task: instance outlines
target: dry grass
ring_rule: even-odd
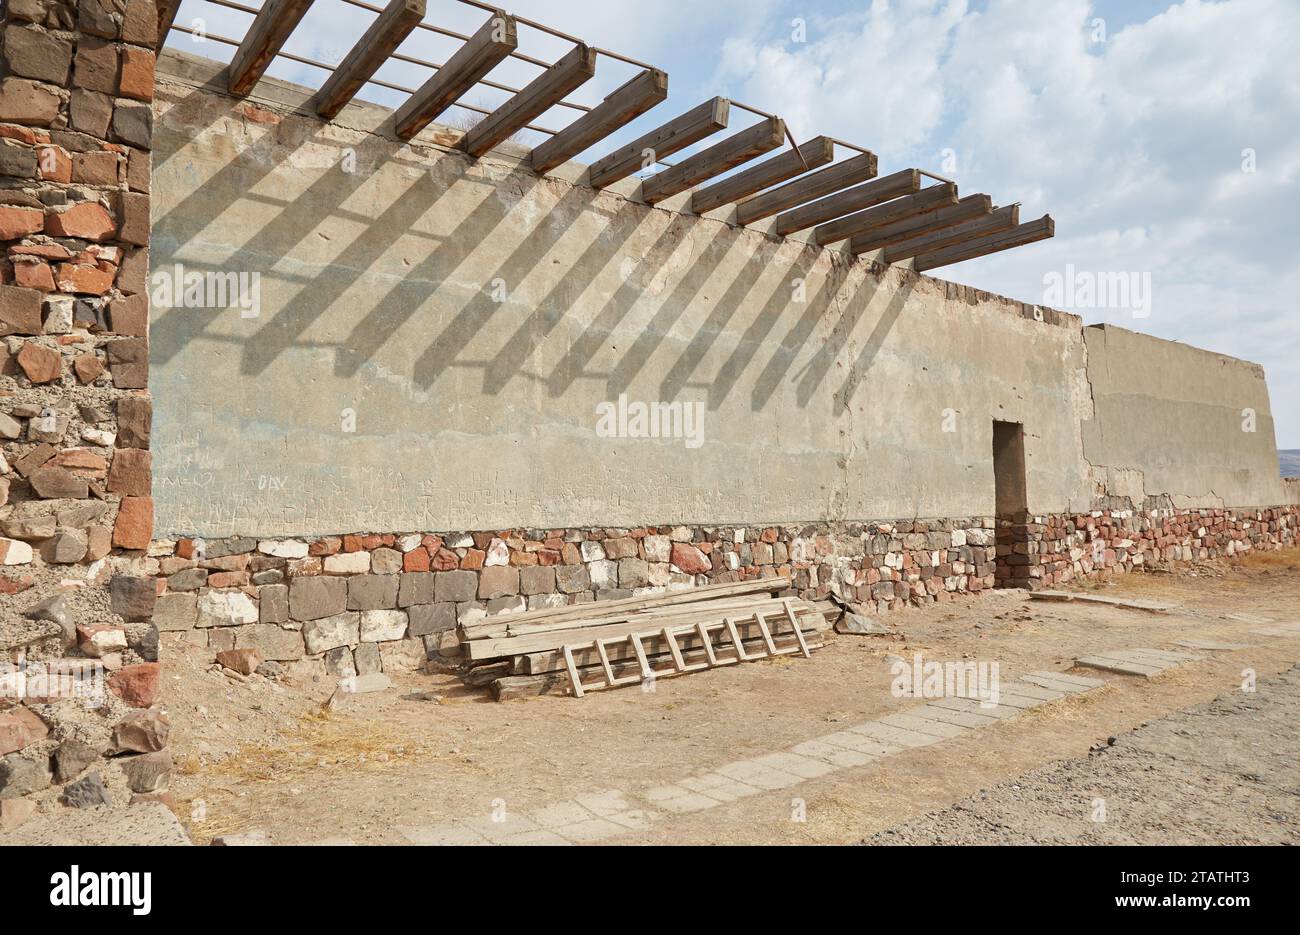
[[[234,754],[204,769],[205,778],[213,782],[227,781],[240,782],[290,781],[330,766],[345,765],[351,770],[387,770],[392,763],[430,757],[430,752],[421,747],[411,747],[408,735],[379,719],[343,718],[324,711],[301,716],[294,732],[283,742],[273,746],[257,743],[244,745]]]
[[[1261,550],[1253,550],[1236,560],[1239,567],[1245,571],[1294,574],[1300,571],[1300,547],[1269,551]]]
[[[193,838],[204,842],[220,835],[240,832],[257,824],[253,800],[237,790],[255,783],[276,783],[290,795],[296,794],[290,784],[320,774],[322,770],[337,769],[354,776],[357,772],[383,773],[414,763],[438,759],[463,771],[465,765],[418,745],[412,746],[408,735],[380,720],[343,717],[324,709],[301,716],[290,736],[275,745],[256,743],[242,745],[235,753],[203,768],[197,763],[182,762],[180,771],[190,774],[201,773],[202,789],[180,805],[193,816],[188,825]]]
[[[1110,697],[1115,691],[1114,686],[1109,683],[1082,693],[1079,693],[1029,709],[1019,716],[1027,723],[1042,722],[1074,722],[1084,720],[1089,713],[1088,708]],[[1096,677],[1095,669],[1077,673],[1072,669],[1071,674],[1079,674],[1085,677]]]

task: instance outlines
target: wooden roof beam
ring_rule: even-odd
[[[466,133],[459,146],[473,156],[481,156],[557,104],[568,94],[593,77],[596,69],[597,52],[583,43],[578,45]]]
[[[396,112],[394,118],[394,131],[400,139],[410,140],[469,91],[498,64],[514,52],[518,44],[518,29],[516,20],[507,14],[497,13],[492,16]]]
[[[668,92],[668,76],[659,69],[647,69],[607,96],[601,104],[575,120],[567,127],[534,149],[530,157],[533,170],[539,173],[545,173],[573,158],[666,99]]]
[[[797,179],[779,187],[761,192],[739,202],[737,209],[737,222],[742,225],[754,222],[875,177],[877,173],[877,160],[873,153],[864,153]]]
[[[914,262],[915,271],[921,272],[1006,250],[1053,237],[1054,233],[1054,222],[1049,214],[1038,219],[998,233],[991,234],[960,244],[917,256]]]
[[[806,172],[830,164],[834,157],[834,143],[830,137],[819,136],[801,145],[795,150],[788,151],[712,185],[693,192],[691,210],[697,214],[702,214],[779,184]]]
[[[883,255],[884,262],[890,264],[926,253],[931,253],[991,234],[995,234],[1013,228],[1019,224],[1018,205],[1011,205],[991,212],[988,216],[976,219],[943,229],[919,235],[886,248]]]
[[[779,147],[784,143],[786,130],[785,122],[775,116],[731,136],[663,171],[646,180],[642,187],[642,197],[648,204],[655,204]]]
[[[311,7],[313,0],[266,0],[235,53],[229,68],[229,92],[238,97],[247,96],[263,75],[290,35]]]
[[[323,119],[332,120],[373,76],[381,66],[424,18],[426,7],[426,0],[392,0],[322,86],[316,96],[315,104],[317,114]]]
[[[951,183],[941,183],[914,194],[819,225],[813,233],[816,244],[824,246],[888,224],[955,205],[958,201],[957,186]]]
[[[988,194],[974,194],[960,199],[956,205],[908,218],[864,232],[853,237],[850,242],[850,251],[856,255],[874,251],[930,231],[937,230],[988,215],[992,210],[992,200]]]
[[[920,189],[920,172],[915,169],[907,169],[873,181],[837,192],[833,195],[778,215],[774,228],[776,234],[784,236],[902,196],[915,193]]]
[[[589,169],[589,182],[595,188],[603,188],[635,173],[645,165],[661,160],[726,127],[729,119],[730,101],[720,97],[715,97],[593,163]]]
[[[157,7],[157,49],[161,50],[173,26],[181,4],[181,0],[158,0]]]

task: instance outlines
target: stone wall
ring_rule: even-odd
[[[152,527],[147,295],[153,79],[157,13],[151,0],[7,0],[0,51],[0,464],[0,759],[0,820],[12,824],[32,806],[15,800],[30,793],[80,806],[156,793],[166,779],[166,720],[156,706],[159,678],[157,633],[150,621],[157,590],[144,565]]]
[[[1206,559],[1295,545],[1300,510],[1283,508],[1255,511],[1210,510],[1096,511],[1084,514],[1019,517],[1015,528],[986,516],[952,521],[750,527],[663,527],[529,530],[462,533],[358,534],[307,540],[179,540],[154,543],[157,573],[165,583],[154,618],[164,634],[216,652],[245,647],[276,663],[323,662],[332,675],[415,668],[427,656],[458,656],[456,626],[494,615],[774,575],[789,577],[798,596],[818,600],[833,593],[877,613],[950,601],[1005,584],[1047,588],[1085,576],[1122,574],[1154,564]]]

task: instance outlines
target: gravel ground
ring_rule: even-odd
[[[1082,757],[1046,766],[982,791],[954,805],[866,838],[865,844],[1131,844],[1154,845],[1203,844],[1300,844],[1300,665],[1273,677],[1260,680],[1254,693],[1238,691],[1155,720]]]

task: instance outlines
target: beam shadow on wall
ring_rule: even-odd
[[[207,320],[196,330],[194,309],[160,309],[153,323],[153,357],[164,367],[191,340],[243,340],[242,374],[261,376],[291,347],[325,348],[334,351],[336,376],[355,377],[403,327],[436,300],[445,322],[415,360],[410,376],[416,387],[429,392],[450,368],[482,368],[484,394],[498,396],[517,376],[544,388],[552,398],[564,396],[576,380],[603,380],[610,399],[626,391],[667,343],[680,348],[659,385],[665,400],[690,387],[705,388],[708,408],[718,410],[791,308],[792,276],[808,277],[823,255],[820,250],[738,232],[727,226],[622,200],[612,212],[584,188],[568,188],[541,218],[529,218],[540,185],[565,185],[520,169],[487,168],[455,153],[425,156],[380,135],[369,135],[349,151],[316,120],[291,115],[253,140],[155,222],[155,269],[205,245],[205,232],[211,222],[246,200],[260,212],[272,201],[276,173],[293,171],[286,155],[322,147],[339,157],[292,200],[281,200],[279,214],[228,253],[225,270],[260,270],[278,284],[291,283],[295,292],[254,334],[243,338],[206,334]],[[762,411],[788,379],[797,383],[796,404],[808,407],[881,285],[875,272],[837,257],[756,377],[750,407]],[[332,218],[348,229],[360,220],[357,210],[343,207],[372,169],[394,161],[416,170],[414,180],[316,273],[291,255]],[[400,277],[381,275],[389,284],[359,312],[345,339],[313,342],[304,337],[317,321],[353,295],[406,235],[428,241],[428,253]],[[176,102],[160,122],[159,165],[170,166],[190,140],[215,132],[223,119],[244,120],[242,102],[209,112],[214,82]],[[486,282],[470,281],[467,261],[511,221],[527,217],[527,231]],[[570,316],[572,306],[590,297],[595,279],[628,254],[628,244],[650,236],[661,225],[653,243],[630,256],[634,264],[585,325]],[[841,393],[851,395],[897,319],[911,286],[893,294],[856,364],[849,368]],[[445,236],[417,228],[455,190],[463,205],[466,186],[483,186],[483,195]],[[495,353],[471,359],[464,350],[493,317],[514,312],[521,318]],[[742,313],[752,314],[713,379],[696,373]],[[571,257],[556,250],[586,213],[595,213],[598,231]],[[547,340],[568,341],[550,372],[528,373],[527,365]],[[661,298],[652,287],[683,248],[692,251],[689,265]],[[634,335],[606,373],[592,371],[592,360],[611,348],[611,337]],[[852,298],[832,325],[827,319],[842,288],[862,272]],[[707,314],[692,334],[680,335],[683,316],[690,305]],[[541,300],[526,305],[514,297],[525,282],[546,290]],[[799,374],[789,370],[818,334],[822,340]],[[651,314],[639,332],[629,332],[625,322],[634,311]],[[504,280],[512,297],[497,302],[489,291],[493,280]],[[779,262],[783,273],[762,295],[754,292]],[[358,166],[356,176],[344,170],[345,149]],[[185,125],[183,131],[167,131],[169,116]]]

